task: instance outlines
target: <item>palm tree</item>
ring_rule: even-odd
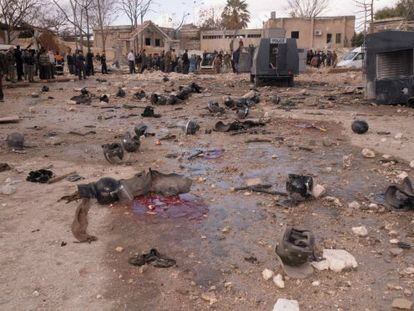
[[[227,29],[234,30],[234,35],[233,33],[232,39],[230,43],[230,51],[233,52],[233,43],[239,29],[246,28],[250,20],[250,13],[248,10],[248,5],[245,0],[227,0],[226,5],[221,15],[223,28]]]
[[[222,21],[223,26],[227,29],[236,30],[246,28],[250,20],[250,13],[248,10],[248,5],[245,0],[227,0],[226,5],[221,15]]]

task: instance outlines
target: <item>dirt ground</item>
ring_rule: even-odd
[[[299,76],[294,88],[260,87],[261,100],[250,112],[250,117],[268,121],[265,127],[237,135],[210,131],[218,120],[229,122],[236,118],[235,111],[227,110],[223,116],[211,115],[205,107],[210,100],[222,101],[223,95],[240,96],[250,90],[249,77],[245,75],[169,75],[170,82],[163,82],[161,73],[138,75],[114,74],[90,77],[87,81],[49,82],[50,92],[40,93],[41,83],[5,90],[5,103],[0,103],[0,116],[19,115],[22,121],[15,124],[0,124],[0,162],[7,162],[13,169],[0,173],[0,187],[8,183],[17,188],[14,194],[0,196],[0,310],[271,310],[278,298],[296,299],[303,310],[390,310],[393,299],[401,297],[413,301],[414,275],[405,273],[404,269],[414,266],[414,250],[409,249],[396,256],[389,253],[395,246],[389,240],[396,239],[414,245],[414,211],[393,211],[382,207],[381,197],[387,186],[403,172],[414,178],[409,162],[414,160],[414,109],[396,106],[377,106],[364,100],[360,88],[364,84],[359,72],[329,73],[322,71],[311,71]],[[98,236],[98,242],[76,244],[70,228],[78,202],[66,204],[58,199],[76,191],[76,184],[96,181],[102,177],[126,178],[149,168],[182,174],[194,180],[191,193],[207,207],[201,217],[167,217],[135,213],[132,206],[120,205],[102,206],[95,202],[90,210],[88,233]],[[317,249],[330,248],[345,249],[355,257],[359,265],[356,270],[344,272],[318,271],[305,280],[285,279],[284,290],[261,277],[265,268],[283,274],[273,251],[287,225],[312,230],[316,237]],[[283,192],[288,173],[308,174],[327,188],[327,196],[339,198],[339,204],[322,198],[307,201],[295,207],[280,206],[277,196],[233,190],[253,177],[272,184]],[[139,115],[150,101],[134,99],[132,95],[141,88],[148,92],[169,92],[191,82],[196,82],[205,89],[178,106],[154,106],[162,118],[143,118]],[[155,135],[142,139],[140,152],[128,154],[123,164],[111,165],[104,159],[101,144],[119,141],[121,135],[143,121]],[[152,266],[136,267],[128,264],[128,257],[148,251],[153,247],[177,261],[176,266],[160,270]],[[74,171],[86,179],[74,183],[66,180],[51,184],[38,184],[25,181],[29,171],[48,167],[58,176]],[[111,94],[109,104],[102,104],[96,98],[90,106],[72,104],[67,100],[85,86],[96,95]],[[4,141],[8,134],[16,131],[24,133],[28,147],[21,154],[9,149]],[[225,149],[223,156],[216,159],[188,158],[196,149]],[[371,126],[366,135],[353,134],[349,126],[355,118],[365,119]],[[185,135],[178,126],[189,119],[197,119],[202,129],[195,135]],[[296,104],[288,109],[272,103],[268,98],[273,93]],[[368,237],[356,237],[350,228],[363,225],[368,229]],[[362,147],[375,150],[376,158],[364,158],[361,154]],[[126,98],[115,98],[115,92],[121,84],[127,92]],[[351,155],[351,167],[343,167],[343,157]],[[160,140],[169,133],[177,136],[171,140]],[[356,200],[361,208],[352,208],[347,205]],[[391,155],[395,161],[384,161],[383,154]],[[41,94],[37,99],[30,96],[34,92]],[[108,82],[98,82],[95,78],[105,78]],[[123,104],[136,106],[128,109]]]

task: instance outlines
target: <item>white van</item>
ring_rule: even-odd
[[[344,56],[340,62],[337,65],[338,68],[351,68],[362,69],[365,56],[365,52],[363,52],[362,47],[359,47],[344,55]]]

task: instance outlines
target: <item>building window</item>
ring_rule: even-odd
[[[291,34],[291,38],[298,39],[299,39],[299,31],[292,31]]]
[[[327,41],[328,45],[330,43],[332,43],[332,34],[328,33],[327,36]]]
[[[222,39],[222,35],[205,35],[204,34],[203,39]]]
[[[161,40],[159,39],[155,39],[155,45],[156,47],[160,47],[161,45]]]
[[[145,44],[146,46],[150,46],[151,44],[151,38],[145,38]]]
[[[336,36],[336,44],[340,44],[342,40],[342,38],[341,33],[337,33]]]
[[[248,34],[247,37],[250,38],[261,38],[261,34]]]

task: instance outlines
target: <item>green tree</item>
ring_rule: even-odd
[[[361,33],[354,33],[354,35],[351,40],[351,43],[353,47],[359,47],[363,45],[364,41],[364,36],[363,32],[359,32]]]
[[[405,18],[409,20],[414,20],[414,0],[399,0],[394,7],[387,7],[377,11],[375,14],[375,19],[378,20],[396,17],[401,17]]]
[[[230,43],[230,51],[233,51],[233,47],[234,39],[236,38],[238,30],[246,28],[250,20],[250,13],[248,10],[248,5],[245,0],[227,0],[226,5],[221,15],[222,24],[225,29],[234,30],[234,35],[233,33],[232,39]]]

